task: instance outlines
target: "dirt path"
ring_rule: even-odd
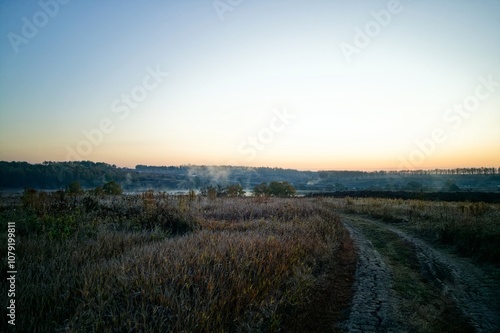
[[[343,222],[350,234],[358,251],[358,262],[356,272],[355,293],[348,323],[345,325],[349,332],[398,332],[397,326],[393,317],[393,308],[395,304],[391,287],[391,282],[390,273],[380,254],[375,249],[369,240],[364,237],[360,230],[351,225],[350,223],[344,220]]]
[[[499,332],[500,328],[500,296],[498,291],[499,283],[485,277],[485,274],[476,266],[464,259],[456,257],[438,250],[421,240],[411,236],[400,230],[377,221],[372,221],[378,226],[391,231],[415,246],[421,269],[422,274],[427,278],[432,280],[442,291],[450,296],[457,304],[465,317],[467,317],[478,332]]]
[[[406,233],[399,229],[369,218],[356,216],[342,215],[342,221],[351,234],[359,252],[359,256],[355,286],[356,290],[349,320],[347,327],[349,332],[366,331],[405,331],[395,328],[396,321],[392,315],[392,309],[396,309],[398,305],[391,289],[390,271],[382,258],[362,232],[362,228],[357,227],[356,221],[367,222],[379,228],[394,233],[414,248],[420,267],[420,274],[455,302],[460,312],[477,332],[500,332],[500,282],[487,278],[481,269],[465,259],[459,258],[439,250],[423,241]],[[368,329],[370,324],[375,329]]]

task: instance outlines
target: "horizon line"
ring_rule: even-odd
[[[225,167],[254,169],[259,168],[280,169],[285,170],[293,170],[303,172],[368,172],[366,173],[383,171],[386,172],[410,172],[425,171],[446,170],[469,169],[494,169],[500,171],[500,166],[496,167],[490,166],[473,166],[475,167],[468,166],[441,168],[437,167],[432,168],[410,169],[404,169],[384,168],[378,169],[374,168],[370,169],[317,169],[302,169],[286,167],[272,166],[250,166],[222,164],[217,165],[195,164],[163,165],[159,165],[137,164],[133,167],[123,166],[118,166],[117,164],[108,162],[87,160],[73,161],[46,161],[35,163],[24,161],[9,161],[1,160],[0,162],[13,163],[27,163],[31,165],[42,165],[48,163],[80,163],[82,162],[101,163],[123,169],[136,169],[138,166],[155,167],[207,167],[217,168]]]

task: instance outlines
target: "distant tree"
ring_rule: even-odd
[[[103,189],[103,187],[99,186],[91,190],[89,190],[90,193],[94,195],[102,195],[104,194]]]
[[[245,192],[240,184],[232,184],[234,185],[229,185],[225,190],[226,194],[230,197],[240,197],[244,196]]]
[[[289,183],[285,181],[274,181],[269,184],[269,193],[271,196],[280,197],[292,197],[296,195],[296,189]]]
[[[73,181],[67,186],[66,191],[67,193],[72,194],[80,194],[84,192],[79,182],[77,181]]]
[[[269,194],[269,188],[267,184],[267,183],[264,182],[260,184],[255,186],[253,190],[254,197],[255,196],[268,196]]]
[[[121,185],[114,181],[110,181],[103,185],[102,190],[104,194],[113,195],[121,195],[123,192]]]
[[[262,183],[254,187],[253,192],[255,196],[264,196],[285,197],[292,197],[296,195],[296,189],[289,183],[285,181],[274,181],[267,185],[267,183]]]
[[[34,208],[36,205],[38,194],[37,196],[38,192],[34,189],[30,188],[25,188],[23,192],[23,194],[21,198],[22,204],[26,207],[30,208]]]

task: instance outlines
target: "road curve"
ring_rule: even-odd
[[[420,267],[420,274],[432,283],[453,300],[463,315],[471,324],[477,332],[500,332],[500,282],[488,277],[479,267],[467,259],[454,256],[436,248],[417,238],[397,228],[371,218],[356,216],[356,220],[362,220],[393,233],[414,246]],[[399,332],[404,331],[403,325],[398,325],[394,315],[397,304],[397,299],[391,288],[391,272],[371,243],[363,234],[361,230],[351,223],[348,215],[342,215],[341,221],[349,232],[358,250],[358,260],[355,285],[355,293],[348,322],[344,326],[350,332]]]
[[[396,234],[406,241],[411,243],[415,246],[421,269],[421,273],[427,278],[432,279],[437,286],[454,300],[463,314],[471,323],[478,332],[500,332],[500,293],[498,289],[500,285],[498,281],[486,278],[485,274],[476,266],[465,259],[456,257],[439,250],[431,246],[422,240],[409,235],[401,230],[378,221],[371,220],[371,222]]]

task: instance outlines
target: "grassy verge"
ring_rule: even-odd
[[[341,320],[349,301],[354,263],[354,252],[351,245],[350,256],[343,256],[341,251],[349,248],[349,241],[339,223],[338,217],[323,209],[312,200],[290,199],[255,200],[251,198],[208,200],[204,198],[160,196],[148,193],[140,196],[104,197],[66,197],[60,194],[37,194],[23,198],[23,205],[2,207],[0,213],[2,225],[9,221],[16,221],[19,245],[16,249],[18,273],[16,300],[18,306],[17,330],[29,332],[61,331],[78,332],[98,331],[115,332],[132,331],[155,332],[180,331],[199,332],[260,331],[273,332],[304,325],[318,331]],[[2,252],[6,248],[2,237]],[[3,275],[2,290],[6,287]]]
[[[484,262],[500,264],[500,220],[500,204],[494,204],[459,202],[438,202],[410,200],[363,198],[354,199],[347,198],[345,199],[328,199],[334,206],[344,211],[352,213],[363,214],[378,218],[390,223],[394,223],[423,237],[427,240],[436,243],[452,246],[463,255],[472,257]]]

